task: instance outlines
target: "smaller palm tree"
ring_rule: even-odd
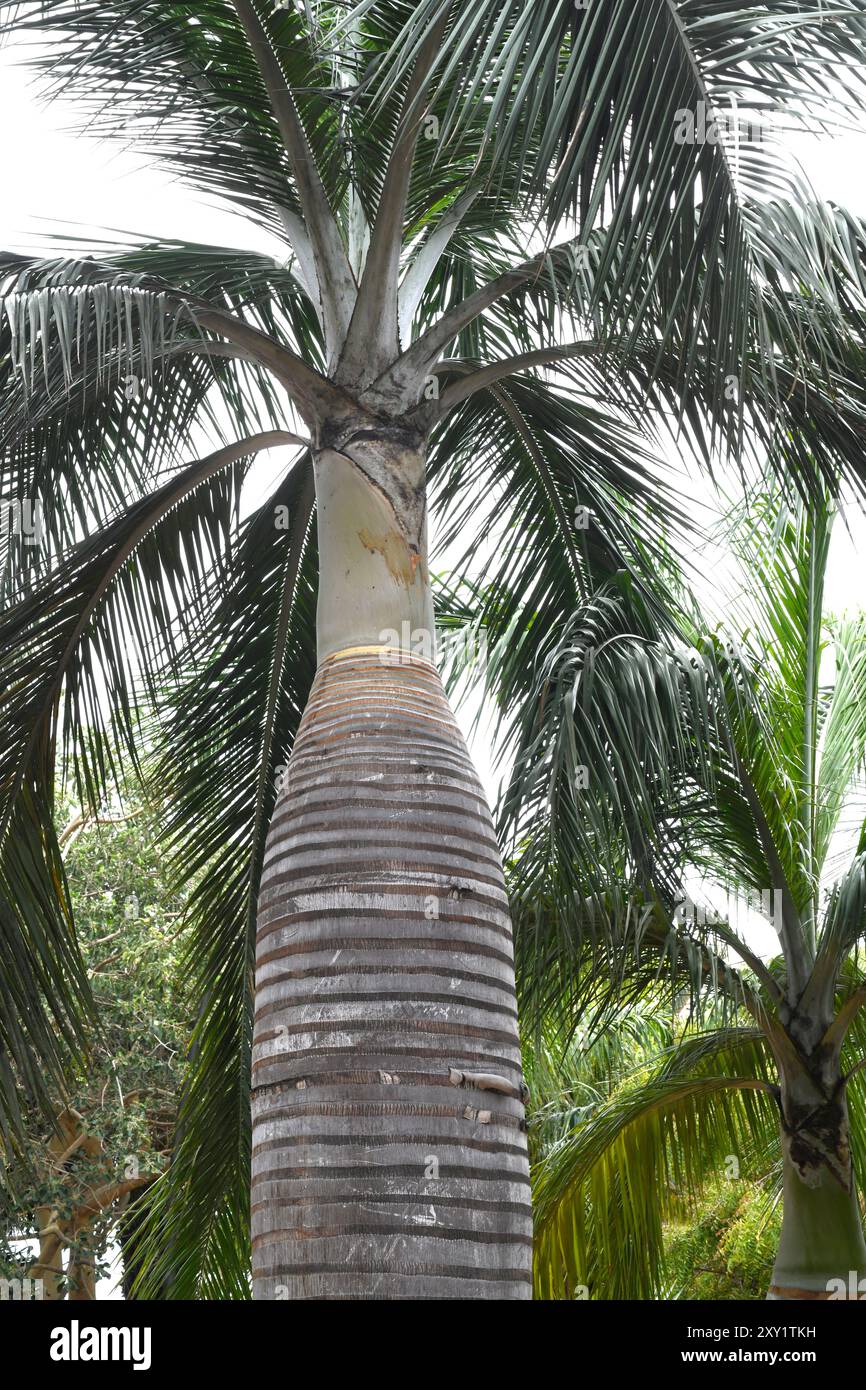
[[[662,981],[673,984],[676,1010],[704,1025],[687,1029],[637,1080],[576,1121],[544,1154],[537,1173],[538,1281],[541,1293],[559,1297],[595,1270],[596,1290],[613,1285],[619,1296],[653,1296],[663,1265],[660,1222],[672,1191],[699,1193],[729,1155],[767,1170],[767,1145],[774,1139],[781,1170],[783,1225],[769,1296],[780,1299],[857,1296],[866,1256],[855,1178],[849,1096],[866,1061],[861,1013],[866,983],[857,952],[866,930],[866,825],[840,871],[841,846],[866,764],[866,614],[831,621],[822,608],[834,509],[825,496],[780,513],[766,497],[747,527],[740,516],[734,542],[747,579],[736,610],[740,640],[693,626],[691,649],[628,628],[627,601],[613,591],[597,594],[576,616],[545,664],[518,735],[520,754],[505,814],[523,834],[515,872],[524,1004],[538,1020],[594,1007],[596,1024]],[[743,896],[778,932],[780,953],[767,964],[753,948],[738,914],[702,914],[683,893],[684,874],[690,866]],[[825,683],[825,662],[833,655],[836,679]]]

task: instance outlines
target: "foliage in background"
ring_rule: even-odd
[[[781,1227],[781,1208],[770,1199],[764,1184],[732,1179],[710,1189],[697,1210],[684,1212],[680,1221],[670,1220],[664,1228],[666,1283],[663,1297],[687,1300],[761,1301],[769,1285]]]
[[[64,1126],[70,1134],[68,1159],[59,1163],[55,1137],[36,1108],[29,1113],[28,1142],[7,1172],[2,1194],[3,1233],[0,1272],[21,1274],[23,1246],[9,1243],[12,1236],[37,1238],[48,1214],[65,1235],[61,1245],[68,1273],[60,1289],[70,1286],[68,1270],[79,1254],[104,1273],[106,1253],[128,1199],[164,1167],[172,1140],[182,1066],[191,1030],[190,994],[181,968],[180,937],[186,894],[170,889],[157,843],[166,808],[145,798],[136,784],[130,783],[96,816],[85,815],[68,794],[58,796],[58,827],[82,952],[98,1012],[99,1028],[93,1034],[88,1066],[70,1092]],[[105,1205],[92,1212],[85,1211],[97,1192]],[[76,1222],[77,1211],[93,1218]]]
[[[564,629],[541,614],[528,627],[528,640],[550,652],[528,683],[513,630],[495,639],[487,682],[499,697],[516,762],[502,817],[515,849],[510,872],[524,1025],[544,1039],[568,1079],[576,1021],[592,1038],[647,999],[669,999],[691,1024],[651,1060],[639,1052],[628,1069],[613,1065],[600,1098],[586,1111],[560,1114],[563,1133],[536,1157],[535,1188],[537,1289],[543,1297],[567,1297],[578,1284],[603,1297],[655,1297],[666,1281],[664,1224],[674,1218],[671,1195],[683,1190],[697,1210],[730,1156],[756,1179],[773,1176],[792,1133],[818,1172],[823,1164],[847,1191],[852,1168],[863,1187],[864,941],[866,937],[866,841],[862,796],[866,764],[866,618],[857,612],[838,618],[824,610],[824,586],[835,508],[827,496],[790,507],[778,495],[762,493],[730,517],[725,536],[737,564],[735,594],[721,622],[694,609],[680,641],[650,637],[613,583],[575,601]],[[735,904],[747,902],[779,939],[772,959],[761,959]],[[685,884],[700,881],[728,889],[728,910],[701,915]],[[812,1113],[836,1118],[835,1140],[807,1138]],[[526,682],[522,699],[506,702],[517,681]],[[790,1101],[795,1085],[806,1100]]]

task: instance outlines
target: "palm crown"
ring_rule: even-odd
[[[740,100],[770,119],[829,117],[860,102],[866,3],[848,0],[828,19],[819,3],[721,8],[701,0],[592,0],[587,6],[483,0],[291,5],[45,0],[5,7],[7,30],[50,41],[36,63],[50,91],[70,90],[90,130],[114,140],[128,137],[193,186],[229,203],[284,242],[284,261],[235,249],[135,240],[75,257],[3,256],[1,491],[39,504],[44,543],[35,551],[14,527],[4,537],[0,759],[4,968],[13,985],[0,1003],[2,1049],[38,1094],[62,1076],[66,1048],[80,1048],[87,990],[71,931],[50,801],[58,742],[68,751],[85,798],[97,800],[119,760],[153,741],[141,724],[142,691],[160,710],[161,769],[175,808],[167,839],[193,889],[189,957],[201,997],[172,1188],[175,1270],[204,1289],[243,1289],[250,1013],[250,970],[256,896],[278,765],[285,762],[313,674],[317,567],[310,448],[356,449],[367,428],[428,453],[446,534],[457,534],[491,493],[518,540],[501,552],[488,617],[523,625],[523,671],[504,669],[501,695],[527,693],[540,632],[528,619],[541,608],[552,626],[599,577],[630,571],[649,626],[659,617],[652,582],[658,525],[673,515],[636,427],[646,413],[684,427],[706,463],[719,447],[772,466],[805,492],[860,476],[862,229],[849,216],[816,200],[767,139],[683,140],[680,113]],[[288,450],[289,464],[266,503],[238,522],[237,500],[253,455],[270,447]],[[3,1071],[4,1123],[15,1123],[12,1072]],[[814,916],[804,907],[791,931],[808,946]],[[576,503],[594,517],[589,538],[574,529]],[[202,424],[215,436],[206,457],[193,456]],[[409,518],[418,496],[394,502]]]

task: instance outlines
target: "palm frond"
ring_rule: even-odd
[[[664,1274],[663,1220],[672,1210],[695,1201],[709,1181],[724,1174],[726,1162],[734,1155],[738,1173],[759,1175],[768,1145],[775,1137],[778,1116],[765,1079],[766,1059],[754,1031],[726,1028],[706,1037],[698,1036],[657,1065],[637,1069],[609,1098],[583,1116],[540,1160],[533,1180],[536,1221],[535,1281],[537,1298],[588,1298],[651,1299],[659,1296]]]
[[[847,797],[856,778],[863,772],[866,753],[866,615],[856,614],[831,623],[830,632],[836,668],[832,694],[820,736],[815,795],[815,860],[817,873],[825,865],[830,844]]]
[[[437,143],[442,164],[460,161],[465,138],[476,148],[478,112],[484,115],[484,142],[492,161],[489,186],[502,176],[511,194],[523,188],[525,212],[544,209],[550,230],[568,220],[578,225],[581,244],[605,228],[590,300],[609,340],[634,344],[657,328],[661,346],[678,345],[680,394],[703,353],[717,421],[724,423],[725,382],[733,378],[768,404],[781,400],[772,369],[771,319],[791,358],[800,360],[801,342],[789,300],[808,284],[816,322],[822,310],[838,322],[851,285],[860,287],[858,312],[862,315],[862,248],[817,200],[770,134],[771,122],[801,123],[859,112],[864,80],[857,56],[866,37],[866,10],[860,0],[845,4],[828,25],[820,2],[740,6],[724,13],[705,1],[601,0],[580,10],[549,0],[530,7],[477,0],[456,9],[443,41],[439,83],[452,91]],[[391,93],[441,18],[441,0],[424,0],[403,9],[403,22],[373,84],[383,98]],[[763,358],[748,382],[750,349],[755,344]],[[841,291],[836,271],[844,266],[847,289]],[[830,338],[825,338],[819,355],[826,366]],[[360,12],[376,11],[377,0],[367,0]],[[776,198],[768,213],[767,191]]]
[[[265,838],[280,779],[315,670],[316,553],[308,531],[313,503],[312,468],[307,460],[297,464],[269,501],[244,524],[233,553],[229,580],[214,591],[219,600],[172,688],[164,690],[161,703],[172,712],[156,732],[162,750],[154,774],[175,808],[166,831],[175,872],[192,885],[187,921],[186,958],[194,992],[201,1001],[185,1077],[172,1163],[154,1190],[152,1203],[139,1238],[140,1290],[146,1297],[166,1288],[172,1298],[249,1296],[250,1080],[252,989],[257,895]],[[290,530],[275,532],[275,508],[289,508]]]

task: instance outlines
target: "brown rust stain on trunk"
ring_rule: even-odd
[[[412,587],[420,570],[422,580],[426,581],[426,568],[418,551],[409,546],[403,536],[396,530],[390,530],[381,535],[374,535],[366,528],[362,528],[358,534],[363,545],[369,552],[380,554],[384,560],[389,572],[394,580],[408,588]]]

